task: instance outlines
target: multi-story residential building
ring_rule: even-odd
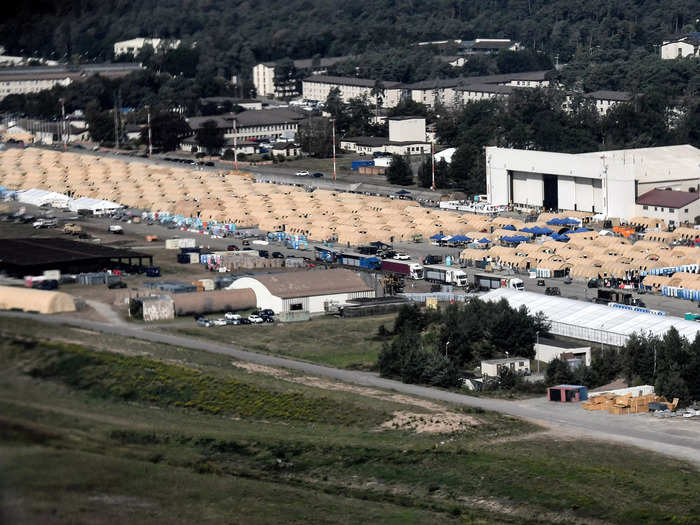
[[[300,95],[298,78],[283,78],[276,74],[279,63],[272,61],[260,63],[253,67],[252,73],[254,85],[258,96],[273,96],[277,98],[288,98]],[[303,74],[319,75],[327,73],[329,67],[337,63],[352,58],[349,56],[342,56],[340,57],[333,57],[313,59],[299,59],[292,62],[295,69]]]
[[[154,51],[161,52],[177,48],[181,45],[181,40],[175,39],[147,38],[139,37],[128,40],[116,42],[113,47],[115,57],[126,54],[137,55],[144,46],[148,45],[152,47]]]
[[[617,91],[600,90],[584,94],[584,97],[594,100],[597,109],[600,115],[606,115],[611,108],[620,103],[625,103],[630,101],[634,98],[631,92]]]
[[[275,141],[285,138],[293,139],[297,132],[299,123],[305,116],[292,110],[284,108],[274,108],[276,109],[252,110],[244,111],[238,114],[231,114],[212,116],[192,117],[186,120],[192,131],[191,135],[195,135],[197,130],[201,128],[206,121],[214,121],[219,129],[223,131],[224,139],[234,139],[234,119],[236,128],[235,136],[237,140],[258,139],[268,139]]]
[[[341,148],[348,151],[369,155],[380,152],[400,155],[429,154],[432,148],[426,138],[426,123],[424,117],[401,116],[388,118],[389,128],[389,137],[346,137],[341,140]]]
[[[381,105],[385,107],[393,107],[397,105],[403,96],[404,91],[402,85],[398,82],[382,82],[370,79],[321,75],[316,75],[303,79],[303,98],[310,101],[325,102],[331,90],[335,88],[339,89],[341,98],[345,102],[357,97],[366,96],[371,104],[377,104],[377,97],[381,99]],[[373,91],[379,95],[374,96]]]
[[[11,94],[30,94],[53,88],[58,85],[66,86],[75,81],[80,81],[94,74],[110,77],[120,77],[143,68],[138,64],[94,64],[80,66],[76,69],[69,68],[64,66],[53,67],[49,66],[6,68],[0,69],[0,100]]]
[[[687,34],[675,36],[663,41],[661,48],[661,59],[674,59],[690,57],[700,57],[700,32],[692,32]]]

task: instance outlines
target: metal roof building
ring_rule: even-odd
[[[549,296],[542,294],[501,288],[492,291],[481,297],[483,300],[495,302],[505,298],[512,307],[518,308],[524,304],[532,315],[541,311],[551,321],[551,334],[597,343],[602,343],[614,346],[623,346],[631,334],[644,332],[661,336],[672,327],[676,328],[680,334],[692,341],[700,329],[699,323],[671,316],[617,308],[555,296]]]
[[[375,290],[366,284],[362,277],[358,273],[345,269],[333,269],[260,275],[253,277],[244,277],[233,282],[229,289],[240,289],[251,288],[255,294],[258,308],[263,309],[271,309],[276,313],[297,311],[301,312],[318,313],[323,313],[328,305],[344,305],[348,300],[365,297],[375,298]]]

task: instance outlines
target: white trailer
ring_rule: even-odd
[[[444,284],[448,284],[463,287],[467,285],[467,275],[462,269],[444,265],[431,265],[424,267],[424,279],[428,281],[436,282]]]

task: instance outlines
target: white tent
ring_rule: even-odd
[[[480,298],[484,300],[498,302],[504,297],[511,306],[516,309],[523,305],[527,307],[531,315],[542,311],[552,325],[551,333],[592,342],[622,346],[633,333],[647,333],[661,336],[673,326],[682,335],[693,341],[700,328],[698,321],[690,321],[668,315],[661,315],[653,310],[635,309],[623,306],[618,308],[560,297],[501,288],[491,291]]]
[[[100,214],[107,213],[124,207],[117,203],[109,201],[85,197],[72,200],[69,206],[71,211],[77,212],[79,210],[86,210],[90,211],[94,214]]]
[[[434,155],[436,164],[437,163],[442,160],[445,160],[447,164],[450,164],[452,157],[456,150],[456,148],[448,148]]]
[[[72,198],[56,192],[38,189],[28,189],[30,190],[22,191],[17,193],[17,200],[22,203],[36,206],[49,205],[56,208],[68,208]]]

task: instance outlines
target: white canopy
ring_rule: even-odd
[[[37,206],[41,206],[47,204],[57,208],[68,208],[71,198],[66,195],[46,190],[36,189],[30,189],[25,191],[17,192],[17,200],[22,203]]]
[[[117,203],[109,201],[85,197],[79,198],[71,201],[69,206],[71,211],[77,212],[79,210],[89,210],[96,214],[108,212],[122,208],[123,206]]]

